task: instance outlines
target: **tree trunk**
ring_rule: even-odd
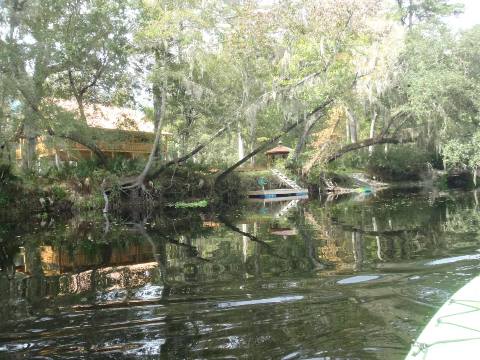
[[[225,126],[219,130],[214,134],[205,142],[200,144],[191,151],[183,156],[173,160],[169,161],[155,171],[151,172],[147,179],[152,179],[156,177],[162,173],[167,168],[172,165],[175,165],[186,161],[191,158],[202,150],[206,147],[227,130],[227,126]]]
[[[409,0],[408,13],[408,28],[411,29],[413,25],[413,21],[414,7],[413,0]]]
[[[266,142],[259,146],[234,164],[224,171],[216,178],[215,185],[218,185],[222,179],[223,179],[241,165],[257,154],[261,152],[278,141],[281,137],[288,133],[299,125],[303,123],[311,117],[320,118],[323,114],[325,108],[334,101],[330,98],[320,105],[307,116],[287,126],[278,133],[272,137]]]
[[[98,147],[94,141],[86,137],[79,133],[75,132],[71,132],[64,134],[60,133],[56,133],[52,128],[48,128],[47,131],[50,136],[54,136],[72,141],[82,145],[86,147],[93,152],[103,166],[107,163],[107,158],[104,152]]]
[[[318,119],[310,118],[305,122],[303,131],[296,146],[293,159],[298,162],[299,157],[303,150],[305,146],[307,140],[310,134],[312,129],[316,123]]]
[[[237,126],[238,147],[238,158],[239,160],[243,158],[245,155],[244,142],[242,136],[240,123],[238,123]]]
[[[361,270],[363,263],[364,259],[363,242],[363,238],[362,234],[356,231],[352,231],[352,246],[354,261],[355,261],[354,270],[357,271]]]
[[[344,146],[340,149],[334,154],[328,158],[327,162],[330,163],[347,153],[353,151],[366,147],[378,144],[399,144],[412,142],[417,139],[412,138],[408,139],[390,138],[385,138],[379,137],[381,138],[369,138],[353,144],[349,144]]]
[[[127,189],[142,187],[153,166],[158,160],[160,156],[161,140],[161,136],[163,121],[165,113],[166,103],[166,85],[164,81],[164,85],[160,90],[160,104],[156,104],[161,106],[158,113],[158,119],[156,119],[155,139],[148,159],[146,164],[143,170],[135,179],[130,185],[124,184],[123,183],[123,187]]]
[[[358,130],[358,123],[357,119],[351,111],[347,109],[346,111],[348,122],[348,126],[350,137],[350,139],[349,139],[351,143],[356,143],[358,140],[358,134],[357,136]]]
[[[83,99],[83,95],[77,95],[76,98],[77,104],[79,109],[80,117],[83,122],[87,123],[87,119],[86,119],[84,103]]]
[[[257,127],[257,123],[255,120],[255,124],[252,124],[250,132],[249,151],[253,151],[256,145],[256,139]],[[253,168],[255,165],[255,159],[253,156],[250,160],[250,162]]]
[[[159,127],[161,136],[161,131],[163,118],[164,114],[163,115],[164,107],[163,109],[164,103],[164,93],[165,89],[161,89],[159,85],[155,84],[152,87],[153,98],[154,116],[154,129],[157,135]],[[155,149],[155,157],[159,158],[161,148],[160,143]]]
[[[36,161],[36,146],[37,142],[38,130],[36,124],[38,124],[38,113],[33,109],[39,105],[35,103],[35,104],[32,108],[28,107],[25,108],[23,114],[24,112],[25,121],[22,129],[23,133],[22,160],[22,168],[25,172],[33,169]]]
[[[350,141],[351,136],[350,133],[350,129],[349,120],[347,116],[345,120],[346,138],[346,142],[349,143]]]
[[[376,125],[377,112],[374,110],[370,126],[370,132],[369,136],[370,138],[374,138],[375,132],[375,123]],[[368,149],[369,156],[371,156],[373,152],[373,146],[369,146]]]

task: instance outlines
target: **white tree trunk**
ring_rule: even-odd
[[[374,111],[371,122],[370,127],[370,132],[369,136],[370,138],[374,138],[375,132],[375,125],[377,116],[377,112],[375,111]],[[368,149],[369,156],[371,156],[373,152],[373,146],[369,146]]]
[[[351,143],[355,143],[358,141],[357,130],[358,126],[358,122],[356,118],[350,110],[347,110],[348,128],[349,128],[350,138]]]
[[[240,125],[238,125],[237,133],[238,137],[238,159],[241,160],[245,155],[244,143],[241,132]]]

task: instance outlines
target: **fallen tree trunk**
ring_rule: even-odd
[[[93,152],[103,166],[107,163],[107,158],[104,152],[98,147],[94,141],[86,138],[79,133],[74,133],[70,132],[65,134],[55,132],[51,127],[47,129],[49,135],[69,140],[77,143],[84,146]]]
[[[257,154],[261,152],[275,143],[282,137],[289,132],[294,129],[299,125],[303,123],[308,119],[315,118],[320,118],[323,114],[325,109],[329,104],[333,102],[333,99],[328,99],[311,112],[305,117],[287,126],[274,136],[264,143],[248,154],[224,171],[216,178],[215,185],[219,184],[225,177],[251,158]]]
[[[327,159],[327,164],[334,161],[349,152],[361,149],[362,148],[380,144],[395,144],[410,143],[415,141],[415,138],[401,139],[403,138],[394,138],[381,137],[377,138],[371,138],[363,140],[359,142],[346,145],[341,148]]]
[[[179,164],[188,160],[201,151],[227,130],[228,126],[227,124],[210,137],[206,142],[199,144],[192,150],[188,153],[176,159],[171,160],[166,163],[161,167],[154,171],[150,174],[149,179],[154,178],[158,176],[170,166]]]

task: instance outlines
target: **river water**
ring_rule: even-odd
[[[29,221],[0,223],[0,359],[155,359],[212,358],[292,359],[303,358],[330,359],[402,359],[431,316],[459,288],[480,273],[480,213],[474,193],[436,193],[410,189],[303,202],[251,203],[239,211],[214,216],[196,211],[103,218],[97,214],[79,216],[63,221],[41,217]]]

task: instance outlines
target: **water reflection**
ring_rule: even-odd
[[[66,222],[42,220],[21,224],[1,223],[0,231],[0,358],[20,358],[38,356],[62,358],[172,358],[211,357],[294,358],[319,357],[391,359],[402,358],[426,321],[450,294],[478,273],[479,226],[480,218],[475,197],[471,194],[450,193],[446,194],[396,191],[362,197],[342,197],[332,201],[252,203],[239,214],[212,215],[188,212],[150,216],[138,215],[114,219],[76,217]]]

